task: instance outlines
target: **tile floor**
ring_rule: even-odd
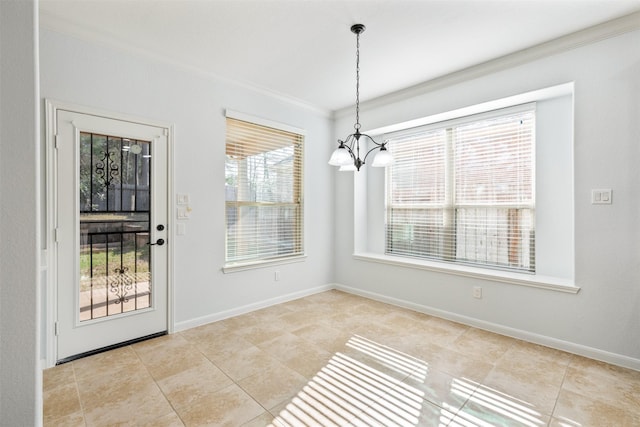
[[[640,372],[624,369],[337,291],[329,291],[243,315],[64,364],[44,371],[44,426],[101,426],[124,425],[157,426],[456,426],[545,426],[566,427],[589,426],[640,426]]]

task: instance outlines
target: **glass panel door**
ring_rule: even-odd
[[[80,322],[147,308],[151,306],[151,280],[149,235],[151,187],[150,174],[151,142],[85,132],[80,132],[80,181],[79,185],[80,255],[80,293],[79,298]]]
[[[56,111],[55,178],[55,214],[56,325],[57,361],[67,360],[108,347],[166,331],[168,326],[168,276],[170,223],[168,213],[168,129],[131,120],[119,120],[98,115],[60,109]]]

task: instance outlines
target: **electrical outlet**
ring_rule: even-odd
[[[477,299],[481,299],[482,297],[482,288],[477,286],[473,288],[473,297]]]

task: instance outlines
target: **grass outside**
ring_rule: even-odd
[[[81,290],[90,287],[90,283],[87,279],[107,276],[107,259],[108,261],[108,275],[113,276],[118,273],[114,270],[121,268],[128,268],[127,272],[132,274],[136,272],[140,273],[149,272],[149,250],[148,245],[138,249],[137,254],[134,249],[126,251],[121,254],[119,249],[109,250],[107,255],[106,249],[93,249],[93,258],[89,249],[80,253],[80,273],[82,285]],[[93,267],[93,276],[91,273]]]

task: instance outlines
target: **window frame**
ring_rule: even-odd
[[[304,261],[306,257],[305,248],[305,225],[304,194],[304,143],[306,136],[305,130],[281,123],[231,110],[225,110],[225,120],[231,119],[262,127],[264,127],[295,134],[301,138],[300,143],[301,145],[294,161],[299,166],[294,166],[294,173],[297,177],[294,181],[295,198],[293,202],[285,202],[227,201],[225,196],[225,259],[222,269],[223,273],[229,273],[268,266],[285,264]],[[280,256],[258,257],[251,259],[235,261],[228,261],[228,239],[227,216],[228,208],[230,203],[238,207],[243,206],[272,207],[295,204],[298,208],[296,233],[297,234],[295,250],[290,254],[285,254]],[[225,130],[225,164],[228,138],[228,134]]]
[[[453,265],[464,265],[483,270],[498,270],[520,274],[535,274],[535,237],[536,163],[535,154],[536,150],[535,127],[536,105],[534,101],[448,119],[384,134],[384,141],[390,140],[415,137],[427,137],[430,132],[443,132],[445,141],[443,149],[445,153],[442,160],[444,193],[442,203],[422,206],[412,206],[408,204],[404,209],[433,209],[440,210],[447,214],[448,219],[445,223],[453,224],[448,232],[441,230],[437,234],[442,236],[444,246],[440,255],[421,253],[417,251],[412,254],[408,251],[404,255],[400,249],[396,252],[391,251],[389,213],[394,206],[390,206],[391,198],[390,192],[393,169],[388,167],[385,174],[384,224],[385,222],[384,252],[385,256],[416,259]],[[531,210],[533,229],[533,244],[528,247],[532,268],[528,269],[508,266],[503,264],[484,262],[479,260],[473,261],[458,258],[457,253],[458,248],[457,215],[458,209],[473,207],[467,203],[458,203],[456,193],[456,178],[455,165],[456,161],[453,135],[455,128],[488,120],[498,119],[528,113],[533,113],[531,151],[531,180],[529,184],[533,193],[530,203],[519,203],[517,208]],[[493,204],[482,204],[482,207],[505,208],[499,203]],[[402,204],[396,204],[396,208],[402,209]],[[390,142],[389,148],[393,155],[393,148]]]
[[[434,279],[447,276],[486,281],[573,294],[578,293],[581,288],[576,284],[575,231],[575,212],[576,194],[574,178],[574,153],[576,144],[574,130],[574,108],[575,82],[565,82],[554,85],[471,104],[463,104],[448,110],[435,110],[431,107],[417,110],[413,108],[404,112],[406,119],[387,122],[382,121],[365,132],[382,141],[385,134],[536,101],[538,108],[536,122],[536,185],[537,189],[536,206],[536,274],[528,274],[413,258],[399,257],[384,254],[385,173],[384,169],[366,168],[353,178],[353,198],[352,207],[354,215],[352,257],[355,261],[370,263],[374,269],[376,265],[387,265],[393,267],[393,271],[398,273],[405,269],[435,273]],[[559,218],[556,213],[559,205],[563,214]]]

